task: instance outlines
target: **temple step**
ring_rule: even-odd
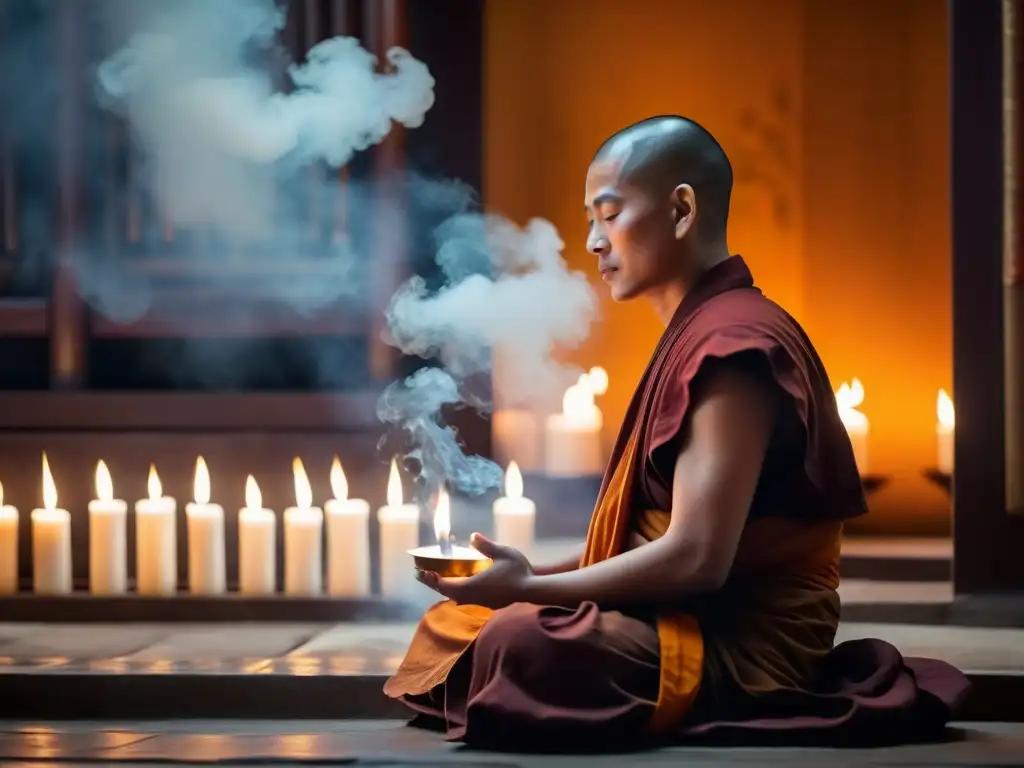
[[[951,539],[945,538],[849,537],[843,540],[841,567],[843,579],[868,579],[880,581],[937,582],[949,581],[952,577],[952,562],[953,548]]]
[[[348,720],[406,718],[410,712],[380,691],[387,675],[321,675],[283,674],[251,675],[241,671],[216,673],[188,671],[156,674],[130,673],[60,672],[37,669],[0,674],[0,719],[96,720],[183,719],[271,720],[286,719],[315,720]],[[1024,672],[968,671],[973,688],[963,710],[957,716],[958,720],[980,722],[1024,722]]]
[[[172,673],[106,673],[33,669],[0,673],[0,720],[332,720],[362,720],[407,718],[411,715],[404,706],[385,696],[381,690],[388,675],[275,673],[252,675],[240,670],[213,672],[179,670]],[[956,715],[959,721],[986,722],[1024,722],[1024,670],[1011,672],[971,671],[967,673],[973,687],[963,709]]]

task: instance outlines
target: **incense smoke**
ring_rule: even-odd
[[[257,240],[275,232],[277,193],[287,175],[318,160],[338,169],[356,153],[380,142],[396,122],[412,128],[421,125],[434,100],[433,80],[425,65],[400,48],[389,51],[388,60],[394,67],[393,74],[376,74],[376,59],[353,38],[338,37],[319,43],[308,52],[305,63],[289,65],[287,75],[293,88],[288,94],[275,87],[269,66],[254,64],[254,52],[272,50],[286,19],[284,11],[271,0],[180,0],[154,6],[144,30],[134,35],[129,44],[102,63],[98,71],[99,93],[128,118],[150,163],[150,184],[165,213],[184,228],[207,225],[234,239]]]
[[[426,359],[425,368],[384,391],[377,415],[405,436],[404,450],[428,492],[444,481],[463,491],[479,493],[500,485],[501,469],[481,457],[467,457],[444,416],[452,406],[488,410],[493,400],[485,384],[495,346],[514,363],[496,383],[501,400],[529,407],[557,395],[576,375],[553,361],[555,348],[575,346],[586,337],[598,304],[583,276],[569,271],[561,257],[562,243],[551,224],[537,219],[520,228],[504,219],[475,212],[475,196],[459,183],[411,173],[383,190],[354,175],[342,194],[336,170],[383,140],[396,124],[414,129],[423,123],[434,102],[434,80],[425,64],[403,49],[389,52],[390,73],[378,74],[375,58],[350,37],[319,42],[300,62],[287,63],[278,38],[287,18],[275,0],[174,0],[160,2],[83,3],[87,39],[103,40],[112,50],[93,71],[97,105],[127,120],[151,231],[140,240],[166,248],[160,228],[166,221],[175,231],[174,255],[223,267],[209,272],[253,302],[234,309],[243,325],[259,303],[273,302],[305,315],[340,303],[370,312],[386,311],[391,343],[406,354]],[[79,289],[92,308],[118,322],[129,322],[151,309],[152,278],[124,269],[95,231],[82,236],[74,265]],[[34,137],[49,123],[36,95],[44,86],[57,95],[61,83],[31,76],[38,61],[52,59],[53,34],[23,29],[10,39],[17,44],[0,53],[0,89],[25,111],[14,122],[27,125],[18,141],[52,154],[52,145]],[[391,255],[372,249],[369,221],[382,211],[399,218],[413,250],[427,248],[440,283],[417,275],[401,287],[388,306],[370,290],[370,266]],[[179,368],[235,375],[246,367],[289,365],[243,343],[227,354],[227,344],[185,346],[195,364]],[[366,351],[346,349],[334,336],[308,344],[320,370],[363,368]],[[98,171],[84,176],[107,179],[112,174],[99,139],[85,139]],[[58,2],[37,0],[31,9],[48,31]],[[263,276],[249,266],[270,260],[284,266]],[[81,135],[105,137],[110,126],[103,121]],[[344,204],[347,224],[339,236],[338,209]],[[44,217],[34,231],[53,231]],[[89,189],[99,197],[111,191],[101,186]],[[90,215],[107,206],[98,198]],[[319,266],[305,278],[310,261]]]
[[[445,370],[425,369],[386,390],[377,410],[382,420],[402,425],[412,436],[410,456],[422,467],[421,479],[429,485],[446,481],[467,494],[479,494],[500,486],[504,472],[496,464],[480,457],[463,455],[454,432],[438,422],[442,406],[464,403],[486,411],[493,401],[467,386],[474,376],[491,370],[493,349],[500,349],[513,363],[494,382],[498,401],[536,407],[553,392],[561,390],[575,372],[553,359],[557,347],[577,347],[587,336],[597,308],[596,297],[582,273],[569,271],[560,254],[564,246],[552,223],[533,218],[523,230],[499,216],[460,215],[439,228],[436,260],[446,279],[444,286],[431,294],[421,278],[412,278],[395,294],[386,313],[393,343],[406,354],[438,358]]]
[[[395,123],[414,128],[422,124],[434,100],[434,81],[425,65],[400,48],[388,51],[389,74],[376,72],[377,60],[353,38],[337,37],[315,44],[300,63],[289,61],[277,38],[288,18],[275,0],[176,0],[172,3],[138,3],[110,6],[101,22],[110,38],[128,31],[126,42],[98,65],[95,78],[98,103],[127,119],[142,167],[140,180],[159,218],[172,226],[187,256],[223,264],[219,278],[244,289],[248,300],[280,303],[306,316],[344,300],[350,308],[370,310],[369,271],[362,264],[369,232],[367,210],[386,205],[365,182],[338,185],[337,173],[354,155],[383,141]],[[81,253],[75,266],[80,288],[94,307],[117,321],[131,321],[149,309],[150,283],[122,272],[96,253]],[[253,259],[293,267],[264,274],[246,269]],[[244,326],[255,309],[239,306],[235,326]],[[423,182],[424,195],[436,194]]]

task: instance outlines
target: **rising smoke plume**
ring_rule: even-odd
[[[574,347],[587,336],[597,303],[584,277],[567,270],[554,226],[536,219],[521,228],[499,217],[473,213],[473,196],[460,184],[409,175],[402,187],[402,208],[355,179],[345,191],[354,233],[344,239],[331,238],[337,182],[324,176],[320,192],[327,203],[312,209],[308,203],[311,164],[337,168],[382,140],[396,123],[413,129],[422,124],[434,101],[434,81],[426,66],[405,50],[389,51],[390,74],[378,74],[374,57],[350,37],[322,41],[286,70],[287,83],[280,82],[278,37],[286,18],[275,0],[134,0],[89,7],[109,9],[89,19],[119,43],[95,70],[98,104],[127,118],[141,161],[142,183],[161,216],[180,231],[215,238],[193,256],[230,260],[253,299],[276,301],[306,314],[337,301],[365,302],[371,254],[361,248],[358,227],[379,206],[396,206],[416,242],[432,241],[433,258],[443,278],[438,286],[416,276],[401,287],[386,309],[392,343],[405,353],[433,361],[413,376],[390,387],[379,400],[380,419],[406,434],[406,451],[428,492],[443,482],[473,494],[498,486],[502,470],[482,457],[464,457],[457,435],[442,422],[447,407],[491,408],[491,395],[473,382],[491,370],[491,348],[501,347],[515,363],[498,384],[507,388],[506,399],[528,407],[554,395],[575,377],[554,361],[555,347]],[[93,308],[121,322],[146,312],[147,286],[99,255],[100,248],[84,248],[76,266],[80,289]],[[281,279],[288,266],[315,258],[332,269],[326,280]],[[277,259],[284,268],[265,280],[246,271],[246,258],[254,252]],[[324,365],[344,366],[337,353],[316,350]],[[52,13],[55,2],[41,4]]]
[[[287,17],[272,0],[176,0],[172,3],[151,4],[142,30],[97,69],[101,96],[127,116],[150,163],[150,185],[167,216],[183,227],[212,226],[233,239],[258,240],[276,231],[280,218],[275,209],[282,177],[321,159],[334,169],[345,165],[355,153],[383,141],[394,122],[413,128],[421,125],[434,100],[434,82],[425,65],[400,48],[387,53],[394,73],[377,74],[375,58],[353,38],[338,37],[321,42],[308,52],[304,63],[288,66],[287,75],[293,88],[285,94],[275,85],[270,66],[257,64],[259,52],[272,49]]]
[[[393,343],[406,354],[439,359],[445,370],[425,369],[386,391],[377,410],[382,420],[401,425],[413,436],[411,455],[421,467],[427,486],[444,481],[469,494],[479,494],[500,486],[503,469],[480,457],[465,457],[452,430],[440,424],[441,408],[463,402],[483,411],[490,408],[492,400],[464,386],[472,377],[491,370],[493,349],[500,349],[513,362],[494,383],[499,401],[535,407],[570,382],[566,379],[575,373],[554,359],[557,347],[574,348],[588,336],[597,308],[596,297],[582,273],[569,271],[561,255],[564,245],[551,223],[533,218],[523,230],[501,217],[464,214],[451,219],[437,230],[437,263],[446,279],[442,289],[429,293],[422,278],[412,277],[394,296],[386,313]]]
[[[336,170],[385,138],[396,123],[411,128],[421,125],[434,100],[434,81],[426,66],[400,47],[387,52],[391,72],[378,74],[376,58],[351,37],[336,37],[316,44],[300,62],[290,62],[278,36],[287,21],[284,5],[271,0],[177,0],[161,3],[100,4],[97,20],[107,38],[125,41],[96,67],[96,92],[99,104],[127,119],[141,164],[141,182],[154,210],[205,260],[220,260],[236,272],[227,279],[244,286],[251,299],[283,303],[300,314],[312,314],[344,299],[350,307],[367,304],[368,271],[360,265],[359,243],[367,234],[367,209],[390,203],[374,199],[374,191],[359,180],[340,190]],[[149,309],[150,286],[144,279],[119,272],[94,252],[82,252],[75,263],[77,280],[86,298],[98,310],[117,321],[132,321]],[[297,267],[263,275],[246,270],[246,260],[256,255]],[[236,307],[235,326],[245,325],[245,307]],[[344,237],[338,223],[344,205]],[[424,194],[434,194],[424,182]]]

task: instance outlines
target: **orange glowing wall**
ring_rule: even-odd
[[[835,384],[856,375],[865,383],[872,471],[892,477],[888,486],[870,499],[875,513],[856,525],[862,532],[943,533],[950,523],[947,498],[921,478],[921,470],[935,463],[935,391],[951,384],[947,4],[933,0],[658,0],[487,0],[485,43],[485,194],[489,207],[520,221],[539,214],[556,223],[566,243],[566,257],[573,268],[593,270],[584,246],[583,184],[588,160],[604,137],[634,120],[660,113],[682,113],[700,120],[719,138],[734,161],[737,179],[730,237],[732,251],[744,254],[763,290],[802,321],[824,357]],[[602,402],[610,441],[661,329],[647,306],[605,303],[602,324],[573,359],[583,365],[602,364],[610,370],[612,386]]]

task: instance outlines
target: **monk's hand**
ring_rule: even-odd
[[[521,552],[513,548],[495,543],[476,533],[469,539],[472,546],[493,561],[492,565],[480,573],[468,578],[443,578],[432,572],[418,571],[417,576],[419,581],[457,604],[477,605],[497,610],[513,603],[524,601],[527,584],[534,574],[531,564]]]

